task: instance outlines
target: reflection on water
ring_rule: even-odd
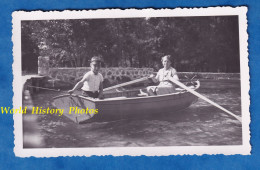
[[[197,103],[182,111],[171,113],[163,113],[163,107],[161,113],[151,116],[147,116],[143,115],[135,119],[110,122],[94,122],[86,124],[77,124],[68,119],[64,116],[52,115],[38,115],[37,131],[37,135],[40,135],[43,141],[38,147],[98,147],[121,146],[192,146],[196,145],[200,146],[215,145],[242,145],[242,127],[239,122],[222,111],[199,99]],[[199,92],[237,115],[241,116],[241,109],[240,86],[238,81],[228,86],[218,85],[212,86],[212,81],[210,88],[205,82],[201,85],[208,88],[201,88]],[[47,107],[51,107],[51,98],[59,94],[56,92],[42,91],[42,93],[36,94],[32,97],[33,102],[36,106]],[[24,133],[29,134],[28,126],[32,127],[30,123],[24,121]],[[24,145],[24,147],[37,147],[33,146]]]

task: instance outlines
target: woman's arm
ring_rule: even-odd
[[[159,80],[159,74],[160,70],[159,70],[156,75],[156,76],[153,74],[150,75],[149,78],[152,82],[157,83]]]
[[[160,70],[159,70],[156,75],[154,79],[154,81],[156,84],[159,80],[160,82]]]
[[[171,73],[168,78],[167,76],[167,79],[171,78],[170,77],[175,79],[176,80],[180,81],[179,80],[179,76],[178,78],[177,72],[173,67]]]
[[[173,77],[174,79],[179,81],[179,78],[177,74],[176,73]]]
[[[172,76],[174,79],[179,81],[179,78],[177,74],[177,71],[173,68],[172,72],[174,73],[172,75],[174,76]]]

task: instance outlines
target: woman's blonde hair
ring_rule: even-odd
[[[170,55],[166,55],[162,57],[161,60],[162,62],[164,58],[165,58],[171,62],[173,62],[171,60],[171,56]]]

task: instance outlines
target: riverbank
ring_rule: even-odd
[[[36,75],[24,75],[23,78],[28,86],[37,86],[44,87],[52,89],[70,89],[81,79],[85,72],[89,71],[91,69],[87,68],[56,68],[49,72],[51,74],[41,75],[42,76]],[[155,72],[150,68],[137,69],[135,68],[109,68],[111,69],[102,68],[101,72],[104,78],[104,88],[129,81],[147,76]],[[199,80],[203,83],[204,82],[209,82],[212,80],[216,80],[220,81],[225,84],[229,84],[233,81],[236,82],[240,81],[240,73],[220,73],[198,72],[178,72],[178,75],[181,81],[188,81],[191,79],[195,80]],[[31,90],[29,91],[36,92],[41,89],[33,88],[27,88]],[[150,81],[144,81],[143,84],[148,85]]]

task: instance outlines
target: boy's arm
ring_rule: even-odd
[[[103,93],[103,82],[104,81],[100,82],[99,90],[99,94],[98,98],[101,99],[103,99],[104,98]]]
[[[102,75],[103,74],[99,74],[100,78],[99,92],[99,94],[98,98],[100,99],[103,99],[104,98],[103,93],[103,83],[104,79]]]
[[[74,87],[73,89],[68,91],[69,94],[70,92],[70,94],[74,92],[83,86],[84,82],[87,78],[87,76],[84,76]]]

